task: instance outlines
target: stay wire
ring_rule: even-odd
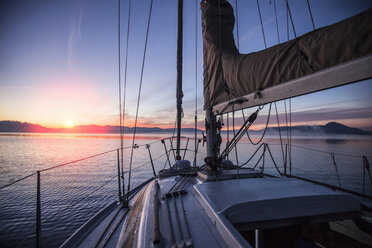
[[[234,138],[236,134],[235,129],[235,111],[234,106],[235,104],[232,105],[232,111],[233,109],[232,113],[233,125],[233,132]],[[237,148],[237,144],[234,146],[235,150],[236,162],[237,166],[239,166],[238,153]]]
[[[227,113],[227,142],[226,147],[229,145],[230,141],[230,137],[229,132],[230,134],[229,119],[229,113]],[[227,154],[227,159],[229,159],[229,154]]]
[[[197,113],[198,115],[197,108],[198,103],[197,90],[198,83],[197,81],[198,77],[197,76],[198,71],[197,68],[197,56],[198,50],[197,41],[198,37],[197,33],[198,29],[198,0],[195,0],[195,115],[194,120],[195,118],[194,136],[195,140],[194,145],[195,150],[194,159],[194,168],[196,165],[196,161],[197,151],[196,153],[197,147]]]
[[[239,25],[238,10],[238,0],[235,0],[235,8],[236,24],[236,29],[237,39],[236,37],[237,41],[237,47],[239,52]]]
[[[287,35],[287,41],[289,41],[289,17],[287,5],[286,6],[286,21]]]
[[[122,0],[118,0],[117,2],[118,6],[118,54],[118,78],[119,98],[119,125],[120,125],[119,129],[120,134],[121,162],[121,170],[123,170],[123,145],[124,147],[123,140],[123,127],[122,120],[123,122],[122,115],[122,107],[121,84],[121,24],[121,12],[120,1]]]
[[[259,2],[260,1],[256,0],[258,10],[260,19],[262,33],[264,42],[265,48],[267,48],[266,40],[264,30],[262,18],[261,12],[259,4]]]
[[[290,175],[292,175],[292,120],[291,103],[291,98],[289,98],[289,120],[290,124],[289,137],[289,155]]]
[[[143,79],[143,75],[145,62],[147,46],[148,41],[148,37],[150,25],[152,9],[153,4],[153,0],[150,0],[150,6],[148,20],[146,34],[144,51],[143,55],[141,72],[139,89],[137,103],[135,121],[134,130],[133,135],[131,152],[129,168],[128,184],[128,188],[127,193],[128,191],[127,198],[127,202],[129,197],[130,187],[131,171],[133,159],[134,144],[136,135],[138,116],[139,107],[141,92]]]
[[[276,101],[274,104],[275,106],[277,121],[279,134],[280,140],[281,149],[282,153],[283,163],[285,163],[284,154],[283,142],[282,140],[281,129],[279,119],[277,107]]]
[[[276,4],[276,0],[274,0],[274,9],[275,13],[276,25],[277,32],[278,44],[280,43],[279,28],[278,22],[277,9]]]
[[[122,120],[123,126],[123,137],[124,135],[125,118],[126,102],[126,95],[127,75],[128,59],[129,47],[130,29],[131,9],[131,0],[129,0],[128,7],[128,13],[127,26],[126,45],[125,68],[124,66],[124,82],[123,101],[123,112],[122,116],[123,122]],[[124,175],[124,152],[122,149],[121,154],[121,168],[122,172],[123,188],[123,195],[125,195]]]
[[[0,189],[1,190],[8,187],[12,185],[28,178],[36,174],[36,172],[33,173],[26,176],[16,180],[8,184],[1,186]]]
[[[315,26],[313,17],[310,5],[309,0],[307,0],[307,2],[308,8],[312,23],[313,29],[314,30],[315,30]]]

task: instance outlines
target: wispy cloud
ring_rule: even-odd
[[[82,2],[80,2],[79,9],[71,15],[70,20],[70,25],[69,34],[67,42],[67,50],[68,48],[67,55],[67,62],[68,68],[72,73],[73,71],[73,64],[72,66],[73,55],[76,49],[78,43],[81,37],[81,26],[83,14],[83,6]]]

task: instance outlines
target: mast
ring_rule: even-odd
[[[177,137],[176,156],[176,160],[180,160],[181,159],[180,152],[180,147],[181,125],[181,121],[183,112],[182,107],[182,100],[183,96],[182,87],[182,61],[183,39],[183,0],[178,0],[178,25],[177,48],[177,87],[176,91],[177,101]]]

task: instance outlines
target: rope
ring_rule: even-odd
[[[221,56],[221,5],[220,0],[218,0],[218,23],[219,29],[218,33],[219,39],[219,48],[220,58]]]
[[[238,0],[235,0],[235,5],[236,9],[235,7],[236,12],[235,10],[236,22],[236,29],[237,39],[236,37],[237,41],[237,47],[239,51],[239,25],[238,10]]]
[[[198,73],[197,66],[197,51],[198,53],[197,45],[197,41],[198,35],[197,37],[198,23],[198,0],[195,0],[195,115],[194,120],[195,118],[194,136],[195,140],[194,145],[195,150],[194,157],[194,167],[196,166],[197,146],[197,122],[197,103],[198,105],[197,88],[198,85],[197,80],[197,71]]]
[[[122,120],[123,127],[125,124],[125,120],[126,100],[126,93],[127,77],[128,57],[129,45],[130,27],[131,7],[131,0],[129,0],[128,13],[127,26],[126,45],[125,67],[124,70],[124,86],[123,105],[123,112],[122,116],[123,122]],[[123,162],[124,153],[122,149],[121,154],[121,167],[123,183],[123,195],[125,195],[124,175],[123,170],[124,172],[124,160]],[[123,137],[124,135],[124,127],[123,129]]]
[[[141,165],[140,165],[133,169],[131,170],[134,171],[135,171],[151,163],[151,161],[145,163]],[[166,155],[165,153],[161,155],[160,156],[155,158],[155,159],[152,160],[155,161],[165,156]],[[124,174],[129,173],[129,170],[128,170],[124,172]]]
[[[36,174],[36,172],[35,172],[31,174],[16,180],[10,183],[0,187],[0,191],[1,190],[10,186],[16,183],[26,179]]]
[[[277,120],[279,135],[280,139],[280,143],[282,152],[283,163],[285,163],[284,152],[283,144],[282,139],[281,131],[280,126],[278,113],[277,109],[277,105],[276,102],[274,103],[275,107]]]
[[[362,157],[363,161],[363,171],[367,170],[370,182],[372,185],[372,179],[371,175],[369,162],[366,156],[364,156]],[[365,179],[365,175],[364,178],[362,179]]]
[[[278,44],[280,43],[279,28],[278,23],[277,11],[276,4],[276,0],[274,0],[274,9],[275,13],[276,25],[277,32]]]
[[[122,120],[123,122],[122,112],[122,108],[121,101],[122,103],[121,96],[121,33],[120,22],[121,24],[120,17],[121,17],[120,10],[121,10],[120,5],[120,0],[116,1],[118,2],[118,78],[119,98],[119,123],[120,127],[119,128],[120,134],[121,162],[121,170],[123,170],[123,145],[124,147],[123,140],[123,127]]]
[[[265,154],[266,146],[264,146],[263,152],[260,157],[259,160],[258,160],[253,168],[254,169],[255,169],[261,160],[263,158]]]
[[[315,26],[313,17],[310,5],[309,0],[307,0],[307,2],[308,8],[312,23],[313,29],[314,30],[315,30]]]
[[[270,149],[267,143],[265,143],[266,145],[265,146],[269,152],[269,154],[271,158],[276,169],[282,178],[282,174],[279,169],[274,159]]]
[[[286,20],[287,34],[287,41],[289,41],[289,18],[288,15],[289,17],[287,5],[286,7]]]
[[[290,125],[289,134],[289,160],[290,170],[290,174],[291,176],[292,168],[292,122],[291,105],[291,97],[289,100],[289,121]]]
[[[264,43],[266,49],[267,47],[266,40],[265,38],[264,29],[263,25],[261,12],[260,9],[259,2],[260,1],[256,0],[257,4],[257,6],[259,14],[261,26]]]
[[[233,123],[233,133],[234,137],[236,135],[235,130],[235,113],[234,106],[235,104],[232,105],[232,111],[233,109],[232,113]],[[237,144],[234,146],[235,150],[236,162],[237,166],[239,166],[238,153],[237,148]]]
[[[247,132],[249,128],[256,119],[259,112],[263,107],[261,106],[259,107],[258,107],[256,111],[252,113],[249,117],[243,124],[239,130],[233,138],[231,142],[232,143],[227,144],[224,150],[220,155],[218,158],[219,161],[226,158],[226,157],[236,145],[240,140],[245,133],[246,132]]]
[[[229,120],[229,113],[227,113],[227,140],[226,147],[230,144],[229,131],[230,133]],[[229,154],[227,154],[227,159],[229,159]]]
[[[270,103],[269,107],[269,111],[266,124],[263,134],[261,137],[256,143],[252,141],[252,140],[249,135],[249,133],[247,130],[247,136],[252,145],[256,145],[260,143],[263,139],[266,133],[268,126],[268,125],[270,118],[271,112],[271,108],[272,104]],[[242,110],[243,116],[243,120],[245,120],[244,113]]]
[[[337,165],[335,160],[335,156],[334,153],[331,153],[331,157],[333,161],[333,164],[335,168],[337,178],[339,185],[340,188],[341,186],[341,184],[338,172]]]
[[[333,154],[338,156],[342,156],[351,157],[359,158],[363,155],[346,154],[340,153],[329,152],[315,149],[301,146],[297,145],[292,145],[292,146],[308,150],[315,151],[320,153],[329,154]],[[372,157],[372,155],[370,156],[365,156],[368,157]]]
[[[265,143],[261,143],[261,144],[256,150],[250,158],[244,163],[239,167],[242,167],[251,161],[251,159],[255,156],[258,151]]]
[[[148,19],[147,28],[146,34],[144,51],[143,55],[141,72],[139,89],[137,103],[135,121],[134,131],[133,133],[132,146],[130,159],[128,184],[128,188],[127,192],[130,192],[130,184],[131,170],[133,158],[134,145],[137,127],[138,115],[139,107],[143,78],[144,67],[146,55],[147,46],[149,30],[151,18],[151,14],[152,10],[153,0],[150,1],[150,6]],[[127,195],[127,199],[128,201],[129,194]]]
[[[112,149],[114,150],[111,150],[97,154],[90,156],[86,157],[76,160],[68,162],[54,166],[44,169],[38,171],[42,172],[46,171],[60,167],[71,164],[85,160],[95,157],[96,157],[109,153],[116,151],[118,150],[116,149]],[[124,147],[123,149],[125,149]]]

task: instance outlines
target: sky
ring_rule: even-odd
[[[115,125],[119,124],[118,33],[118,2],[111,0],[104,1],[100,0],[2,0],[0,6],[0,120],[12,120],[42,124],[49,127],[63,127],[92,124],[103,125]],[[173,127],[176,116],[176,76],[177,0],[154,0],[152,12],[144,70],[139,112],[139,126]],[[334,121],[372,131],[372,80],[353,84],[291,99],[293,125],[311,124],[325,124],[330,121]],[[140,0],[132,1],[128,50],[126,55],[126,43],[128,10],[128,0],[121,0],[121,43],[121,83],[123,89],[125,74],[125,59],[128,55],[125,100],[125,126],[133,126],[136,109],[150,0]],[[203,77],[201,25],[199,1],[184,0],[184,32],[183,71],[184,110],[183,127],[194,127],[195,98],[197,94],[198,126],[203,129]],[[240,53],[249,53],[265,49],[256,2],[238,0],[238,16],[239,30],[234,30]],[[316,28],[332,24],[372,7],[372,0],[309,0]],[[269,47],[277,44],[276,21],[274,13],[274,0],[259,0],[263,21],[266,41]],[[289,0],[295,26],[298,36],[313,30],[306,0]],[[276,0],[280,38],[281,43],[287,39],[285,0]],[[266,106],[254,127],[258,129],[264,125],[268,111]],[[281,123],[285,122],[284,101],[279,101],[277,107]],[[197,32],[195,33],[195,14],[197,14]],[[255,110],[247,109],[246,115]],[[294,37],[290,28],[290,40]],[[273,115],[270,123],[275,124]],[[236,1],[230,1],[234,8]],[[195,37],[197,52],[195,57]]]

